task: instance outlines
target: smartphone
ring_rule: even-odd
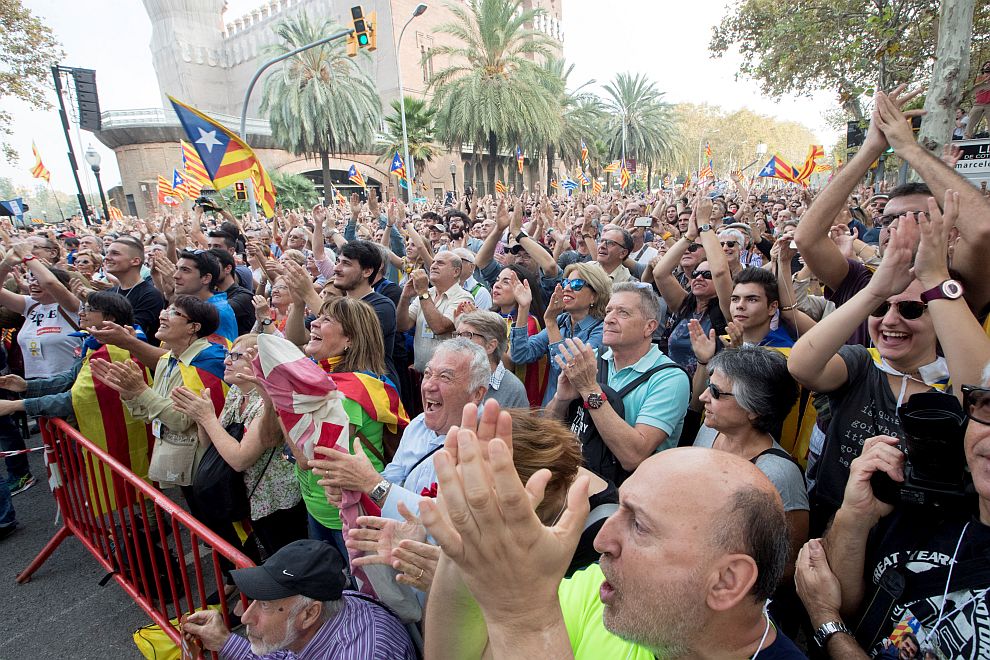
[[[638,228],[648,228],[652,226],[653,222],[653,217],[639,217],[634,221],[634,226]]]

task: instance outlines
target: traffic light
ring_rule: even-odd
[[[351,57],[356,56],[358,48],[366,48],[369,52],[376,50],[377,44],[376,26],[377,22],[376,12],[372,12],[365,16],[362,7],[359,5],[351,7],[353,34],[347,38],[347,54]]]
[[[367,24],[364,16],[362,7],[360,5],[351,7],[352,20],[352,24],[357,45],[363,48],[368,46],[370,42],[370,37],[368,33]]]
[[[244,182],[235,182],[235,193],[236,199],[241,200],[247,200],[247,193]]]

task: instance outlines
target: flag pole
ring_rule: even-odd
[[[49,190],[56,204],[61,220],[65,223],[65,218],[60,205],[58,201],[57,196],[51,184],[50,179],[47,181]]]

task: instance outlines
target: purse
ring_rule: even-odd
[[[248,518],[250,511],[249,502],[242,474],[238,472],[227,463],[213,444],[210,444],[206,451],[194,476],[192,484],[193,493],[199,502],[208,503],[217,521],[237,522]],[[239,442],[244,432],[244,423],[232,422],[224,429]]]
[[[177,436],[165,437],[164,428],[161,437],[156,438],[151,455],[148,471],[148,478],[156,482],[181,486],[187,486],[192,485],[197,457],[200,450],[197,436],[187,437]]]

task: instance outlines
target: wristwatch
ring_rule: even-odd
[[[425,300],[429,299],[430,295],[427,291],[426,293],[418,294],[418,296],[421,300]]]
[[[699,233],[703,233],[708,231],[712,231],[712,227],[711,224],[704,224],[699,227]]]
[[[599,393],[591,393],[584,401],[582,406],[586,409],[598,409],[602,407],[607,398],[604,392]]]
[[[386,496],[392,484],[388,480],[382,479],[372,490],[369,494],[370,498],[375,502],[380,504]]]
[[[260,325],[264,327],[267,326],[271,325],[275,322],[272,319],[268,318],[260,322]]]
[[[853,634],[842,621],[828,621],[820,626],[814,634],[814,640],[820,647],[824,649],[829,638],[836,633],[843,633],[849,635]]]
[[[963,288],[961,283],[956,280],[951,279],[947,279],[935,287],[925,291],[920,296],[922,301],[926,303],[940,299],[955,300],[963,296]]]
[[[521,243],[522,238],[527,238],[530,236],[524,232],[526,231],[520,231],[520,232],[516,234],[514,238],[517,243]]]

